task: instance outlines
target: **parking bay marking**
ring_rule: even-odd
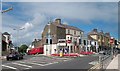
[[[11,63],[13,64],[26,67],[32,68],[32,66],[30,66],[22,64],[16,63]]]
[[[17,69],[17,68],[5,65],[1,65],[4,67],[6,67],[12,69]]]

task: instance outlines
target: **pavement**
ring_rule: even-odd
[[[120,54],[118,54],[110,63],[106,69],[118,69],[120,71],[120,62],[117,61],[120,61]]]
[[[6,56],[0,56],[0,60],[6,59]]]

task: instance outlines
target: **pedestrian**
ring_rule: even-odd
[[[67,49],[65,49],[65,55],[67,53]]]

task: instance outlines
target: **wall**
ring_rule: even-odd
[[[57,53],[58,52],[57,45],[56,44],[53,44],[49,45],[44,45],[44,55],[48,55]],[[57,51],[55,53],[55,48]],[[47,50],[47,51],[46,52],[46,50]]]

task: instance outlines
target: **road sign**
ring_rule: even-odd
[[[113,37],[111,37],[110,42],[112,45],[114,42]]]

